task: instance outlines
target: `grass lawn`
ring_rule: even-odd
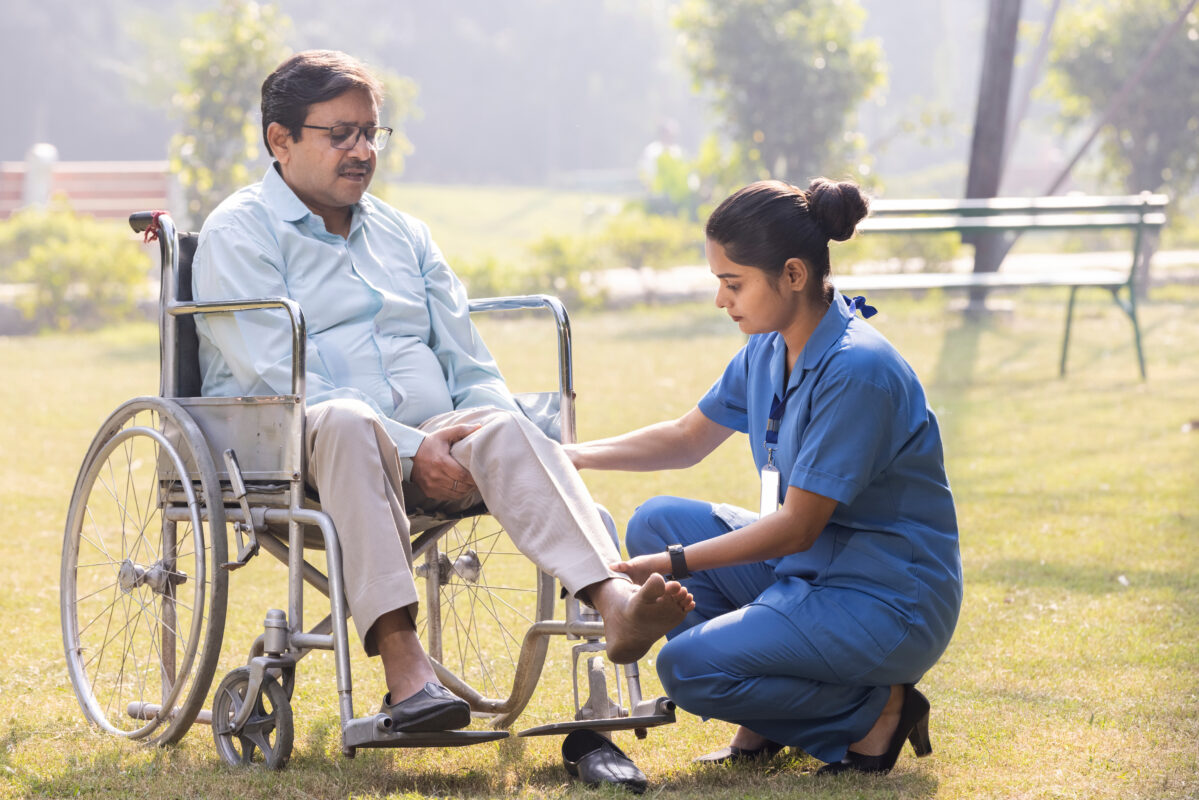
[[[640,740],[625,732],[616,739],[647,773],[653,794],[682,798],[1182,798],[1199,796],[1199,431],[1183,431],[1199,414],[1199,286],[1160,288],[1142,310],[1150,381],[1139,381],[1127,321],[1102,293],[1087,296],[1078,309],[1068,378],[1056,378],[1064,296],[1045,291],[1016,294],[1014,315],[985,324],[964,323],[936,292],[920,299],[879,295],[876,325],[905,353],[923,380],[943,426],[949,473],[958,504],[967,595],[959,627],[947,654],[920,684],[932,703],[933,757],[917,761],[907,750],[890,776],[816,779],[810,757],[782,754],[763,768],[695,769],[689,759],[726,743],[732,727],[689,716]],[[0,612],[0,797],[556,797],[592,797],[597,793],[567,782],[554,736],[453,750],[361,751],[353,761],[340,757],[332,659],[321,653],[302,662],[296,689],[296,748],[283,773],[226,768],[218,759],[207,726],[197,725],[176,748],[154,749],[100,735],[85,723],[65,673],[58,616],[58,573],[63,520],[79,461],[104,417],[123,400],[157,389],[157,342],[152,327],[138,325],[86,335],[0,339],[0,452]],[[573,320],[581,438],[602,436],[678,414],[692,407],[743,341],[733,325],[708,304],[579,315]],[[689,471],[646,475],[587,473],[588,484],[622,525],[639,502],[653,494],[672,493],[753,505],[757,492],[744,438],[737,436],[704,464]],[[219,677],[242,660],[267,608],[286,606],[281,568],[264,556],[230,578],[231,609]],[[520,317],[480,323],[515,389],[540,389],[552,383],[548,324]],[[517,727],[552,720],[570,707],[569,643],[555,640],[537,695]],[[382,696],[381,669],[355,652],[356,702],[361,715]],[[647,695],[659,690],[650,655],[642,672]]]
[[[439,245],[453,264],[459,259],[471,259],[491,255],[505,262],[518,262],[528,258],[527,246],[550,232],[556,235],[577,235],[593,232],[604,225],[608,217],[621,209],[630,198],[614,193],[511,186],[445,186],[397,181],[382,188],[386,200],[429,225]]]

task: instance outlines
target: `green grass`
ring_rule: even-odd
[[[879,296],[876,324],[905,353],[922,378],[941,421],[960,520],[966,596],[959,628],[946,655],[921,683],[932,704],[933,757],[917,761],[907,751],[890,777],[814,778],[814,760],[782,755],[765,769],[694,769],[689,759],[726,743],[732,727],[682,714],[677,725],[651,731],[644,741],[619,733],[618,741],[649,775],[652,793],[678,798],[1182,798],[1199,796],[1199,436],[1182,428],[1199,417],[1199,286],[1160,288],[1142,311],[1150,381],[1138,380],[1128,327],[1120,312],[1098,292],[1079,306],[1068,378],[1056,378],[1064,296],[1046,291],[1017,294],[1012,317],[971,325],[946,310],[945,297]],[[159,751],[101,736],[84,722],[65,674],[57,614],[60,531],[79,460],[104,416],[122,400],[157,389],[155,333],[145,325],[87,335],[0,339],[0,407],[5,413],[0,470],[0,612],[0,797],[591,797],[597,794],[567,782],[553,737],[454,750],[363,751],[352,761],[340,757],[331,658],[321,653],[302,663],[297,684],[295,756],[283,773],[231,769],[218,762],[207,726],[195,726],[179,746]],[[693,406],[743,339],[709,304],[577,316],[573,324],[581,437],[603,436],[680,413]],[[688,471],[647,475],[587,473],[587,482],[623,525],[638,502],[653,494],[672,493],[752,505],[756,491],[743,437],[736,437],[703,465]],[[553,342],[542,319],[487,319],[481,326],[515,388],[538,389],[553,383]],[[282,569],[262,557],[231,578],[232,606],[221,672],[242,660],[267,608],[283,605]],[[526,721],[550,720],[569,706],[568,643],[557,640]],[[355,653],[356,697],[360,714],[382,695],[380,668]],[[659,690],[650,658],[642,671],[647,693]]]
[[[428,224],[439,244],[451,260],[480,258],[489,254],[504,262],[517,262],[528,257],[526,245],[547,235],[580,235],[601,227],[605,218],[620,210],[629,198],[611,193],[530,187],[451,186],[405,183],[401,181],[386,186],[382,190],[387,201]]]

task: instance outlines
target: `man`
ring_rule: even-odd
[[[215,210],[203,226],[195,259],[193,287],[196,301],[285,295],[301,303],[307,322],[307,476],[340,533],[348,604],[368,655],[381,655],[388,689],[383,705],[401,731],[452,730],[469,724],[469,707],[439,684],[413,627],[417,603],[406,510],[462,510],[483,501],[523,552],[581,599],[595,606],[604,619],[609,658],[633,662],[695,605],[681,584],[659,580],[638,587],[608,567],[620,557],[585,488],[563,451],[522,415],[468,317],[465,290],[446,264],[424,225],[366,193],[391,129],[379,126],[382,87],[360,62],[340,52],[310,50],[286,60],[262,84],[263,137],[275,160],[262,181],[232,195]],[[286,394],[290,385],[290,328],[284,316],[261,312],[198,318],[204,395]]]

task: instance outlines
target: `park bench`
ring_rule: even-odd
[[[945,200],[875,200],[871,207],[871,216],[857,227],[863,234],[928,234],[949,233],[1017,235],[1037,231],[1090,231],[1122,228],[1133,232],[1132,257],[1128,270],[1104,268],[1055,269],[1050,261],[1037,270],[981,272],[939,272],[856,274],[834,277],[835,286],[844,293],[896,290],[1006,289],[1032,287],[1066,287],[1070,288],[1060,362],[1060,375],[1065,375],[1075,295],[1080,287],[1106,288],[1131,321],[1141,377],[1146,377],[1133,281],[1144,250],[1145,233],[1158,230],[1165,224],[1166,195],[1144,193],[1133,196],[1082,196]]]

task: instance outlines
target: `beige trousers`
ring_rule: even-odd
[[[580,477],[561,448],[524,416],[493,408],[462,409],[435,416],[419,427],[428,433],[457,424],[482,424],[481,428],[453,445],[450,452],[472,475],[478,492],[451,504],[432,503],[414,483],[405,483],[396,447],[370,407],[355,400],[335,400],[316,405],[307,411],[308,480],[320,494],[322,508],[332,517],[341,545],[345,591],[357,629],[369,656],[378,653],[369,631],[382,614],[410,606],[414,619],[419,598],[413,575],[408,509],[456,512],[483,501],[519,550],[544,571],[555,576],[571,594],[602,580],[623,577],[606,566],[620,558],[618,551]]]

